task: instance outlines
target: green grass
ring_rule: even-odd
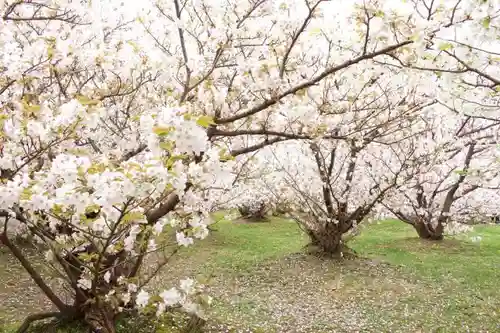
[[[384,221],[370,225],[350,244],[363,259],[339,262],[307,256],[300,253],[307,241],[294,222],[274,217],[269,223],[237,223],[223,220],[217,223],[208,238],[180,251],[151,288],[167,288],[184,276],[195,277],[208,284],[210,293],[215,299],[214,306],[210,313],[211,323],[207,332],[238,332],[237,329],[250,328],[249,332],[401,332],[500,332],[500,226],[479,226],[471,233],[449,238],[440,243],[419,240],[412,228],[398,221]],[[476,244],[470,240],[475,234],[483,239]],[[75,333],[66,330],[56,333]],[[150,332],[165,333],[157,329]]]
[[[412,228],[398,221],[385,221],[373,225],[353,243],[354,248],[369,257],[381,258],[386,261],[401,268],[418,279],[426,289],[422,295],[408,302],[418,302],[427,296],[435,298],[435,303],[440,305],[442,323],[433,329],[438,332],[484,331],[493,332],[500,331],[500,226],[476,226],[473,232],[447,238],[441,242],[430,242],[416,238]],[[481,236],[481,241],[476,243],[471,241],[471,236]]]
[[[412,227],[397,221],[385,221],[373,225],[353,243],[355,249],[367,256],[384,258],[388,262],[404,267],[409,271],[418,275],[424,279],[430,279],[437,283],[444,283],[452,280],[470,289],[492,290],[497,289],[500,275],[500,228],[495,226],[477,226],[473,232],[446,239],[441,242],[431,242],[416,238]],[[483,237],[479,243],[473,243],[470,239],[475,235]]]
[[[207,259],[202,265],[204,269],[237,271],[241,272],[247,270],[264,261],[281,257],[290,253],[298,252],[306,243],[306,239],[297,227],[296,223],[285,219],[275,218],[270,222],[238,223],[222,220],[212,227],[213,231],[208,239],[197,242],[196,246],[190,247],[181,252],[180,257],[185,258],[194,256],[200,260]]]

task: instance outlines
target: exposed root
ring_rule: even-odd
[[[48,312],[44,313],[41,313],[30,315],[26,317],[21,326],[18,328],[17,333],[24,333],[28,330],[32,323],[42,320],[52,318],[60,318],[64,317],[63,313],[59,312]]]

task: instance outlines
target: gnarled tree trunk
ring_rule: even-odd
[[[443,224],[440,220],[435,227],[431,223],[427,223],[424,219],[420,218],[416,218],[410,223],[415,229],[419,237],[419,238],[427,240],[438,241],[443,240],[444,236],[444,229]]]
[[[321,227],[314,230],[310,229],[307,229],[307,233],[310,239],[310,242],[308,246],[309,252],[314,254],[327,256],[334,258],[341,258],[347,253],[352,252],[343,244],[342,239],[343,234],[340,228],[336,224],[330,223],[326,223]]]
[[[116,333],[115,320],[116,318],[115,311],[103,304],[98,304],[98,302],[91,305],[87,311],[86,311],[84,320],[93,331],[103,333]]]
[[[248,205],[242,205],[238,207],[238,210],[242,218],[252,221],[256,221],[257,222],[262,221],[266,221],[267,207],[265,203],[263,202],[259,202],[254,204],[254,206]]]

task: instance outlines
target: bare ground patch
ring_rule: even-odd
[[[400,310],[405,307],[401,300],[417,298],[419,302],[428,298],[420,292],[426,287],[413,277],[404,275],[395,268],[378,260],[362,259],[339,262],[321,259],[303,254],[293,254],[281,259],[270,261],[257,266],[248,271],[233,274],[209,272],[210,293],[215,299],[215,305],[212,310],[211,316],[226,325],[214,327],[212,332],[219,330],[258,332],[379,332],[382,327],[387,328],[391,323],[374,320],[372,309],[378,309],[380,314]],[[403,325],[401,321],[393,323],[396,332],[412,332],[420,324],[415,322]],[[169,275],[173,280],[182,276]]]
[[[51,304],[32,281],[31,277],[27,274],[19,263],[7,250],[2,248],[0,251],[0,325],[13,323],[20,320],[23,316],[39,312],[51,308]],[[25,249],[24,253],[34,258],[36,254],[30,249]]]

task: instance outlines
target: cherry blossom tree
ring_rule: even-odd
[[[435,116],[440,110],[435,110],[433,115],[435,123],[427,134],[427,140],[420,141],[429,158],[413,170],[415,177],[404,186],[399,188],[384,200],[384,205],[399,219],[413,226],[416,230],[420,238],[432,240],[442,240],[445,232],[452,233],[460,232],[461,225],[456,223],[449,223],[459,220],[458,215],[465,214],[469,215],[480,206],[486,205],[485,196],[479,196],[472,200],[472,193],[479,189],[498,189],[499,182],[498,161],[498,148],[496,143],[500,122],[495,120],[487,120],[470,116],[461,117],[445,109],[442,118]]]
[[[270,185],[269,189],[277,199],[292,202],[291,213],[311,238],[311,244],[327,254],[340,257],[346,249],[342,241],[342,236],[353,229],[367,218],[390,190],[402,186],[409,178],[410,167],[422,161],[412,154],[414,139],[420,133],[414,126],[414,121],[421,110],[434,102],[429,102],[412,100],[406,96],[407,101],[384,99],[372,101],[365,97],[353,102],[348,110],[342,111],[335,134],[336,139],[319,139],[301,143],[281,145],[275,148],[269,148],[278,164],[277,168],[282,174],[282,182],[287,186]],[[386,89],[386,97],[390,93]]]
[[[92,328],[113,333],[117,314],[134,307],[159,314],[177,307],[203,318],[201,290],[191,279],[181,281],[180,286],[151,296],[146,287],[151,275],[142,270],[144,262],[155,254],[156,273],[180,247],[192,244],[194,238],[206,238],[209,213],[218,198],[206,195],[211,188],[225,188],[234,170],[233,158],[281,141],[318,137],[333,138],[320,117],[315,117],[318,97],[341,83],[334,77],[344,77],[342,84],[363,85],[374,77],[373,59],[389,53],[395,55],[408,53],[412,31],[401,25],[395,14],[378,19],[378,27],[396,25],[397,29],[381,38],[372,34],[360,35],[358,16],[367,11],[373,16],[380,15],[376,1],[364,7],[346,0],[342,4],[346,10],[332,21],[328,13],[332,4],[326,1],[282,2],[268,1],[228,2],[222,5],[218,2],[177,0],[152,2],[11,0],[2,2],[0,102],[1,106],[1,215],[4,219],[1,241],[14,255],[58,311],[28,317],[19,330],[24,332],[32,321],[56,316],[63,320],[83,320]],[[47,263],[68,288],[72,302],[67,303],[10,239],[7,232],[14,219],[46,254]],[[345,32],[345,39],[338,42],[339,27]],[[296,116],[311,122],[293,121]]]
[[[500,194],[498,189],[479,188],[466,196],[456,201],[453,207],[454,211],[453,219],[464,224],[469,224],[494,223],[498,224],[499,220],[499,214],[497,202]]]
[[[424,149],[431,153],[432,158],[422,165],[410,187],[401,188],[391,199],[392,211],[400,219],[415,226],[420,237],[427,239],[442,239],[447,226],[450,233],[458,232],[460,225],[448,223],[459,218],[455,215],[471,212],[486,204],[484,196],[473,194],[479,189],[491,189],[480,193],[490,193],[498,188],[496,166],[498,153],[495,146],[498,141],[498,110],[500,84],[498,68],[498,40],[492,37],[499,29],[498,13],[500,8],[497,1],[486,1],[478,3],[463,1],[412,1],[416,15],[421,19],[429,22],[427,35],[422,38],[421,54],[407,59],[395,58],[382,64],[399,68],[410,68],[421,73],[428,73],[436,92],[436,102],[450,112],[436,108],[435,114],[426,115],[426,121],[434,124]],[[399,205],[407,207],[401,210]]]
[[[178,246],[162,232],[167,222],[175,228],[177,243],[188,246],[195,239],[207,236],[205,221],[208,217],[206,207],[210,204],[195,187],[211,186],[213,178],[231,164],[221,164],[218,148],[208,150],[203,118],[171,100],[167,102],[158,98],[162,88],[155,84],[164,72],[149,62],[145,53],[136,45],[140,37],[128,23],[135,18],[109,2],[107,8],[99,8],[99,3],[52,3],[25,1],[14,1],[3,5],[2,46],[2,92],[1,215],[5,218],[1,241],[19,261],[58,311],[28,317],[18,331],[26,331],[31,321],[53,316],[68,320],[84,320],[92,327],[113,333],[115,315],[135,305],[141,308],[154,307],[160,314],[167,307],[179,307],[202,316],[198,298],[200,289],[189,279],[182,281],[181,286],[164,292],[153,302],[142,287],[151,277],[140,269],[149,253],[159,253],[158,269],[165,264]],[[17,220],[22,228],[46,254],[47,262],[69,290],[72,302],[67,304],[8,237],[7,231],[13,219]],[[184,159],[193,153],[203,166],[215,173],[204,172]]]

